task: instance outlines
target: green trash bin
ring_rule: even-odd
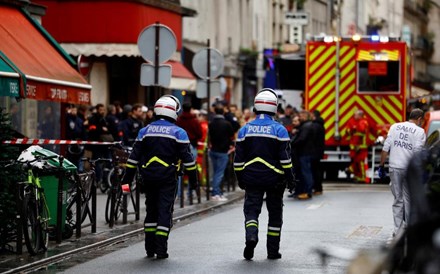
[[[58,175],[59,169],[55,169],[48,172],[43,172],[37,176],[40,180],[40,184],[44,191],[49,212],[50,219],[49,222],[49,226],[56,226],[57,222],[58,196],[58,188],[59,182]],[[62,215],[61,225],[66,223],[67,194],[67,191],[69,187],[69,182],[67,178],[64,178],[63,185]],[[59,155],[49,150],[45,149],[41,149],[33,152],[32,154],[47,157],[49,157],[54,155],[59,156]],[[68,171],[74,171],[78,168],[75,165],[66,159],[63,159],[63,170],[67,172]],[[58,158],[46,160],[50,165],[55,167],[59,167],[59,162]],[[65,230],[65,225],[62,225],[62,232],[66,231]]]

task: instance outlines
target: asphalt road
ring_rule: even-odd
[[[242,207],[242,201],[234,204],[224,211],[175,228],[170,234],[169,245],[170,258],[165,260],[146,259],[143,242],[135,243],[127,247],[67,269],[64,273],[219,273],[345,273],[350,261],[344,259],[330,258],[326,266],[322,266],[320,256],[313,250],[317,248],[339,248],[356,252],[363,249],[377,248],[384,245],[392,232],[392,215],[391,210],[392,196],[387,185],[328,185],[323,196],[317,196],[308,201],[299,201],[285,197],[284,218],[281,246],[282,259],[274,261],[266,259],[265,241],[267,218],[267,211],[263,209],[260,219],[260,242],[256,248],[254,260],[246,261],[242,256],[244,245],[244,231]]]

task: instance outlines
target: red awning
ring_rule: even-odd
[[[169,61],[165,63],[168,64],[172,66],[172,76],[169,88],[178,90],[195,91],[196,89],[196,79],[194,76],[182,63],[174,61]]]
[[[26,77],[26,98],[80,104],[90,104],[90,93],[91,87],[86,81],[69,63],[58,49],[54,45],[55,41],[49,41],[47,37],[38,28],[34,26],[29,17],[21,11],[11,7],[4,6],[0,6],[0,49]]]
[[[194,76],[182,63],[174,61],[169,61],[165,63],[168,64],[172,66],[172,77],[183,78],[193,79],[195,80],[196,78]]]

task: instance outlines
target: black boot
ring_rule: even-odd
[[[145,233],[145,247],[146,253],[148,258],[153,258],[155,255],[156,250],[155,235],[152,233]]]
[[[270,259],[279,259],[283,256],[279,253],[280,241],[280,237],[278,236],[269,236],[268,234],[267,241],[267,254],[268,254],[267,258]]]
[[[157,260],[158,259],[165,259],[169,257],[168,253],[167,252],[167,245],[168,237],[157,235],[156,236],[155,240],[156,246],[156,250],[155,251]]]
[[[156,259],[165,259],[169,257],[169,254],[167,253],[158,253],[156,257]]]
[[[244,250],[243,255],[246,260],[251,260],[253,258],[254,254],[254,248],[256,247],[257,243],[258,242],[254,239],[253,239],[246,241],[246,246]]]
[[[267,257],[267,258],[272,260],[277,259],[281,259],[282,255],[281,253],[277,252],[275,253],[269,253]]]

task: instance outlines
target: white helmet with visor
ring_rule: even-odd
[[[164,95],[157,100],[154,106],[154,113],[158,116],[162,116],[171,118],[176,121],[179,113],[181,109],[181,105],[179,101],[175,96],[169,95]]]
[[[269,88],[264,88],[258,92],[255,98],[254,103],[255,112],[265,112],[273,114],[273,115],[276,114],[278,105],[278,97],[274,90],[273,90]]]

